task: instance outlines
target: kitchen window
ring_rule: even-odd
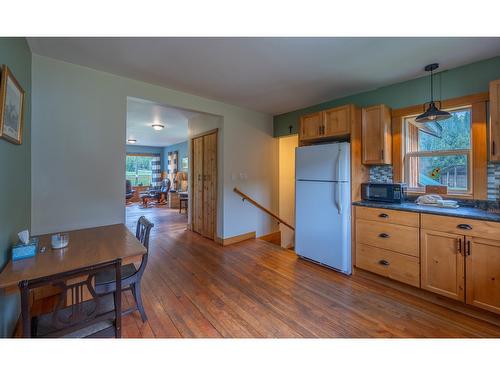
[[[408,187],[408,192],[424,193],[426,185],[447,185],[449,195],[472,195],[472,154],[471,119],[472,115],[471,106],[447,110],[453,117],[439,122],[441,128],[440,135],[430,134],[419,129],[414,121],[416,116],[407,117],[403,119],[403,126],[405,134],[404,157],[404,179]]]

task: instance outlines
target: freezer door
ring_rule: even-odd
[[[296,235],[295,250],[298,255],[324,264],[337,269],[347,274],[351,274],[350,197],[350,183],[334,183],[310,181],[296,181]]]
[[[300,147],[296,149],[296,180],[335,181],[350,181],[350,143],[334,143]]]

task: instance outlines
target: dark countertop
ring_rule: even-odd
[[[351,203],[352,205],[366,207],[387,209],[431,214],[471,219],[500,222],[500,213],[491,212],[485,209],[474,207],[462,206],[458,208],[443,208],[428,206],[422,206],[412,202],[396,203],[392,203],[368,201],[359,201]]]

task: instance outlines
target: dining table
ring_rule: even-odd
[[[34,257],[8,262],[0,274],[0,289],[3,289],[5,294],[17,292],[19,283],[24,280],[30,280],[78,269],[118,259],[122,259],[122,264],[136,263],[141,261],[143,256],[148,251],[124,224],[116,224],[91,228],[69,231],[69,242],[66,248],[59,249],[51,249],[51,234],[38,235],[39,243],[38,249]],[[47,249],[42,253],[41,248]]]

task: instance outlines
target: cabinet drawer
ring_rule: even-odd
[[[411,285],[416,287],[420,286],[419,262],[418,258],[362,244],[356,245],[356,267]]]
[[[419,257],[419,232],[418,228],[386,223],[382,223],[358,219],[356,222],[356,242],[367,245],[374,246],[413,256]]]
[[[371,220],[380,222],[393,224],[397,224],[414,227],[419,227],[419,213],[383,209],[362,207],[356,207],[356,218],[359,219]]]
[[[468,219],[453,217],[449,217],[440,215],[422,214],[421,221],[422,219],[422,229],[437,230],[450,233],[462,235],[473,236],[495,240],[500,240],[500,223]]]

